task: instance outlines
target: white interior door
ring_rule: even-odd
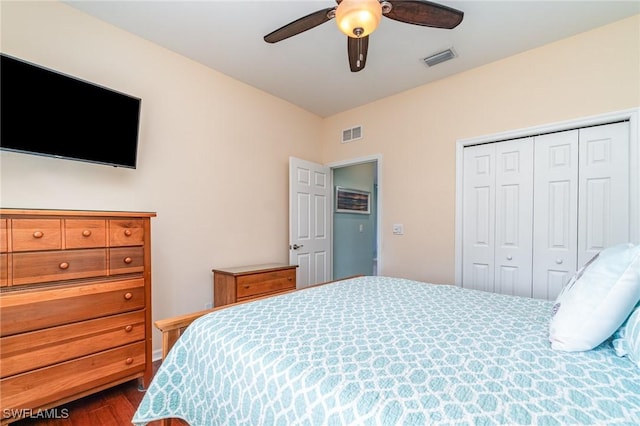
[[[290,263],[297,265],[297,287],[301,288],[331,280],[331,252],[330,223],[332,186],[330,168],[322,165],[290,156],[289,188],[290,228]]]
[[[534,218],[533,227],[534,233],[533,256],[534,261],[533,274],[533,297],[552,300],[556,298],[564,285],[577,269],[577,225],[578,215],[577,208],[578,180],[578,130],[571,130],[536,137],[534,151]]]
[[[629,197],[630,192],[629,183],[629,122],[616,123],[580,129],[579,138],[579,159],[580,163],[578,205],[579,216],[578,221],[578,268],[587,262],[596,254],[607,247],[629,241],[630,232]]]
[[[495,145],[488,144],[468,147],[464,149],[463,210],[463,287],[492,292],[494,291],[494,264],[495,190]]]
[[[499,293],[531,297],[532,291],[532,240],[533,192],[533,137],[495,143],[496,153],[496,168],[495,259],[495,291]]]

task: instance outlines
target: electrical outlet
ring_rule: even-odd
[[[403,235],[404,233],[404,228],[403,224],[393,224],[392,229],[393,234],[396,235]]]

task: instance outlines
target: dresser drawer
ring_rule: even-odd
[[[3,253],[1,254],[0,255],[0,287],[3,287],[8,285],[8,255],[4,253]]]
[[[114,281],[57,288],[44,289],[37,291],[15,291],[4,293],[0,299],[0,336],[4,336],[101,317],[145,308],[145,301],[144,278],[127,280]]]
[[[0,219],[0,253],[6,253],[8,250],[8,241],[7,224],[7,220],[5,219]]]
[[[106,249],[89,249],[87,250],[73,250],[42,252],[14,253],[12,266],[13,276],[13,285],[31,284],[63,280],[107,276]]]
[[[74,219],[66,219],[64,224],[65,240],[65,248],[70,249],[101,247],[106,247],[107,243],[106,234],[106,220]]]
[[[144,251],[143,247],[119,247],[109,249],[109,269],[110,267],[109,275],[144,272]]]
[[[110,220],[109,223],[109,244],[111,247],[124,246],[132,246],[143,245],[144,241],[144,221],[137,219],[125,219],[123,220]]]
[[[0,338],[2,368],[1,373],[2,377],[6,377],[98,352],[135,342],[144,340],[145,336],[144,318],[144,310],[122,314],[24,333]]]
[[[295,288],[295,269],[273,271],[240,276],[237,279],[237,286],[236,293],[238,301],[247,298],[254,297],[259,295],[288,290]]]
[[[62,228],[60,219],[13,219],[11,227],[12,229],[12,251],[56,250],[62,248]]]
[[[105,384],[136,375],[141,375],[145,368],[145,346],[144,341],[113,349],[59,364],[35,370],[0,380],[0,394],[2,394],[2,405],[3,417],[11,409],[32,409],[73,395]]]

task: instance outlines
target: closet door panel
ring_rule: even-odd
[[[531,297],[532,292],[532,232],[533,198],[533,141],[531,137],[515,140],[496,143],[496,166],[495,261],[495,291],[499,293]]]
[[[494,266],[495,180],[495,147],[490,144],[468,147],[464,149],[463,206],[464,215],[463,220],[463,287],[494,292]]]
[[[533,298],[555,299],[564,285],[577,269],[577,215],[578,205],[577,201],[578,181],[578,130],[567,131],[539,136],[535,138],[534,155],[533,264]]]
[[[623,122],[580,129],[579,136],[580,168],[578,200],[579,204],[578,233],[578,266],[583,265],[600,251],[607,247],[629,241],[629,154],[629,122]]]

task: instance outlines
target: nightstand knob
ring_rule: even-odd
[[[91,231],[89,230],[84,230],[82,233],[82,234],[84,237],[88,237],[91,236]]]
[[[63,270],[65,270],[69,268],[69,263],[65,262],[63,262],[59,264],[59,268]]]
[[[125,264],[129,264],[132,263],[132,259],[131,257],[127,257],[123,259],[123,260]]]
[[[38,239],[43,237],[44,235],[45,234],[41,231],[36,231],[33,233],[33,237]]]
[[[124,295],[124,299],[126,300],[130,300],[133,296],[132,293],[128,292]]]
[[[128,229],[127,228],[124,232],[125,237],[126,236],[130,236],[132,235],[132,231]]]
[[[128,358],[127,358],[125,362],[126,362],[127,366],[128,365],[132,364],[134,360],[132,360],[134,359],[130,357]]]
[[[128,325],[125,327],[125,331],[127,332],[131,332],[133,328],[133,326],[132,325]]]

